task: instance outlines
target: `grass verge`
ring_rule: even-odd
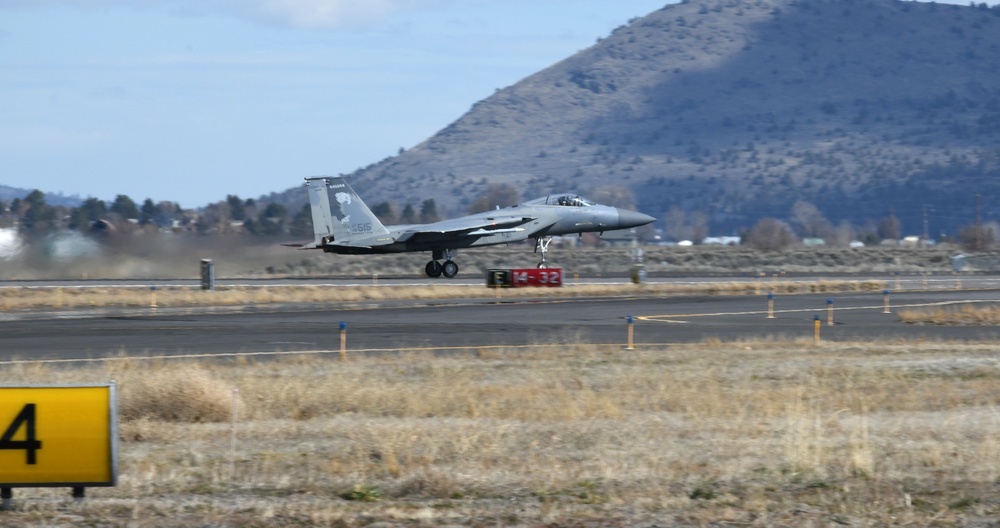
[[[139,308],[155,306],[159,308],[213,306],[245,306],[287,303],[337,304],[393,300],[428,300],[454,298],[479,298],[566,297],[614,295],[674,295],[697,294],[724,295],[749,295],[772,291],[776,293],[802,293],[882,290],[882,282],[869,280],[815,281],[786,281],[757,285],[752,282],[739,282],[628,284],[598,284],[590,285],[568,284],[561,288],[492,290],[483,286],[461,285],[429,285],[394,287],[317,285],[313,286],[224,286],[212,291],[204,291],[196,287],[169,286],[152,290],[148,287],[0,287],[0,311],[47,310],[66,310],[117,307]]]
[[[899,319],[904,322],[918,324],[951,325],[1000,325],[1000,306],[994,305],[978,305],[965,304],[958,306],[952,306],[906,310],[899,311]]]

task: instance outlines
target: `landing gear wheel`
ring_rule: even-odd
[[[443,275],[447,278],[452,278],[456,276],[459,269],[456,263],[450,260],[449,260],[444,263],[442,267],[442,271]]]
[[[428,277],[434,278],[439,277],[442,273],[442,265],[435,260],[431,260],[433,261],[429,261],[425,267],[425,272]]]
[[[541,252],[541,261],[537,266],[538,269],[545,269],[548,267],[545,260],[545,255],[548,249],[548,247],[551,241],[551,237],[545,237],[543,238],[536,238],[535,253]]]

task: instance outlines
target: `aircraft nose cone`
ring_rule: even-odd
[[[633,211],[620,209],[618,210],[619,222],[619,228],[622,229],[636,227],[648,224],[655,221],[655,219],[648,215]]]

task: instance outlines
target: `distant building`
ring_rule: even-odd
[[[737,236],[722,236],[720,237],[706,237],[700,244],[705,245],[739,246],[741,243],[741,237]]]

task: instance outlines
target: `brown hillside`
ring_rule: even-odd
[[[974,220],[974,193],[990,205],[1000,196],[1000,9],[888,0],[688,0],[635,19],[595,45],[478,102],[464,116],[413,149],[355,172],[353,182],[373,202],[417,203],[432,197],[446,213],[460,213],[492,183],[513,182],[525,198],[568,189],[589,194],[609,186],[630,188],[640,209],[661,218],[671,207],[709,213],[713,232],[734,232],[767,215],[785,219],[796,200],[813,201],[832,222],[849,221],[858,228],[895,212],[907,233],[919,233],[924,205],[931,211],[931,233],[952,232]],[[302,203],[305,193],[297,186],[286,197],[293,203]],[[997,219],[990,207],[985,208],[983,221]]]

